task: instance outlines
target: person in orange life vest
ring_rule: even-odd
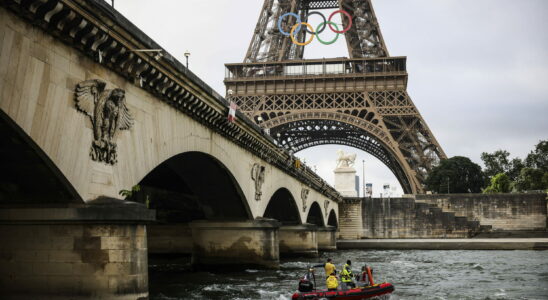
[[[360,275],[358,276],[357,280],[364,283],[364,284],[373,285],[374,285],[373,276],[372,277],[373,270],[369,267],[366,265],[365,264],[362,268],[362,271]]]

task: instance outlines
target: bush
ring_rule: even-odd
[[[506,193],[510,192],[511,182],[509,177],[504,173],[499,173],[497,174],[491,178],[491,182],[489,186],[482,192],[486,193]]]

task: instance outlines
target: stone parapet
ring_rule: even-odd
[[[114,299],[143,299],[148,297],[148,269],[146,227],[145,223],[154,220],[154,212],[136,204],[128,204],[120,201],[120,205],[83,206],[74,208],[0,209],[0,235],[2,239],[0,246],[0,299],[87,299],[91,298]]]

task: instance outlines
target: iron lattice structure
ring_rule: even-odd
[[[370,0],[265,0],[250,44],[243,63],[226,64],[225,84],[228,98],[238,104],[239,109],[264,128],[284,147],[297,151],[321,144],[340,144],[359,148],[377,157],[394,173],[406,193],[424,193],[424,182],[430,170],[446,156],[406,91],[407,85],[406,57],[390,57],[386,47]],[[304,21],[309,12],[323,9],[344,9],[353,17],[352,25],[345,35],[349,58],[320,59],[303,59],[304,47],[295,45],[290,38],[281,34],[277,27],[278,18],[288,12],[297,13]],[[295,22],[294,17],[287,17],[282,23],[282,27],[287,33]],[[300,30],[295,39],[302,42],[307,39],[305,30]],[[348,26],[348,20],[342,17],[343,27]]]

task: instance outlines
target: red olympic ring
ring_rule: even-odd
[[[339,10],[332,12],[328,19],[327,20],[331,22],[334,15],[338,13],[341,13],[347,16],[349,23],[346,28],[345,27],[342,31],[336,30],[333,28],[331,23],[328,23],[328,25],[333,32],[338,33],[344,33],[348,31],[351,28],[352,24],[352,19],[351,15],[347,12],[343,10]]]

